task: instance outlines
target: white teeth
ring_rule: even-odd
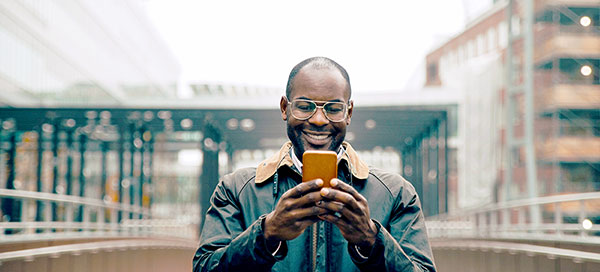
[[[316,140],[323,140],[329,137],[329,135],[319,135],[307,133],[304,133],[311,138],[315,139]]]

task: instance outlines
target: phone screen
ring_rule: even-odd
[[[330,180],[337,177],[337,154],[332,151],[322,151],[310,150],[304,152],[303,157],[302,182],[310,181],[315,179],[320,178],[324,181],[324,187],[330,187]]]

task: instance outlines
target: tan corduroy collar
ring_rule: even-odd
[[[255,179],[256,183],[261,183],[267,180],[272,176],[273,176],[278,168],[284,165],[291,167],[293,166],[293,162],[289,152],[292,145],[290,141],[287,141],[279,151],[271,157],[261,162],[258,166],[256,172],[256,177]],[[349,143],[343,142],[342,144],[345,149],[345,152],[341,160],[346,160],[348,163],[353,176],[359,179],[366,179],[369,173],[369,169],[366,163],[361,160],[356,152]]]

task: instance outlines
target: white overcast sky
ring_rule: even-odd
[[[181,64],[183,81],[231,84],[282,88],[292,67],[303,59],[313,56],[324,56],[332,58],[348,70],[354,90],[360,92],[402,90],[416,74],[424,73],[423,63],[425,55],[437,44],[462,30],[468,19],[480,13],[492,1],[476,0],[366,1],[320,0],[291,1],[279,0],[230,0],[208,1],[172,0],[146,0],[145,5],[150,18]]]

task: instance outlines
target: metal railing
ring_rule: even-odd
[[[196,225],[192,222],[184,222],[180,220],[165,218],[152,218],[150,209],[142,207],[90,198],[41,192],[7,189],[0,189],[0,199],[4,201],[10,199],[20,206],[20,221],[14,222],[0,222],[0,241],[5,242],[24,240],[39,240],[48,237],[54,238],[113,236],[126,236],[130,237],[145,236],[152,236],[157,237],[162,236],[188,238],[192,240],[196,240]],[[55,220],[49,215],[51,203],[64,208],[63,216]],[[47,215],[44,221],[35,221],[35,214],[37,205],[41,205]],[[78,211],[82,213],[79,220],[74,220]]]
[[[84,243],[71,244],[28,249],[0,253],[0,265],[4,262],[20,260],[31,261],[36,258],[45,257],[51,257],[56,258],[63,254],[79,255],[87,252],[92,253],[96,253],[100,251],[106,251],[108,252],[118,250],[118,251],[142,249],[150,249],[154,248],[165,249],[178,249],[195,250],[196,244],[192,241],[186,240],[164,239],[139,239],[137,240],[126,240],[104,241]]]
[[[166,239],[156,238],[141,238],[139,239],[118,239],[106,241],[97,241],[38,247],[15,250],[0,253],[0,271],[22,272],[31,271],[65,272],[88,271],[140,272],[157,271],[191,271],[191,259],[197,246],[194,240],[170,238]]]
[[[533,256],[535,255],[544,256],[549,259],[563,258],[568,259],[576,263],[591,262],[600,263],[600,254],[592,252],[585,252],[578,250],[565,249],[552,247],[517,243],[491,241],[471,240],[466,240],[464,241],[434,241],[433,244],[434,248],[438,249],[471,250],[477,250],[485,252],[490,251],[497,253],[508,253],[513,255],[520,254],[524,254],[528,256]]]
[[[9,189],[0,189],[0,200],[3,205],[18,206],[18,217],[11,218],[13,222],[0,222],[0,271],[83,271],[144,271],[191,271],[191,259],[197,246],[197,230],[198,222],[194,222],[170,218],[156,218],[149,208],[99,199],[50,193]],[[40,209],[44,215],[42,221],[36,221],[36,216]],[[50,214],[56,209],[58,216]]]
[[[432,245],[437,267],[442,272],[474,272],[487,271],[492,272],[515,271],[564,271],[577,272],[600,271],[600,254],[595,252],[589,252],[570,248],[566,249],[549,246],[544,246],[512,242],[481,240],[433,240]]]
[[[589,193],[582,193],[541,197],[530,199],[517,200],[504,203],[490,204],[480,208],[465,210],[455,213],[444,214],[428,217],[426,223],[430,238],[464,238],[510,240],[559,241],[589,244],[600,244],[600,228],[598,224],[600,220],[600,192],[591,192]],[[538,215],[532,214],[532,211],[539,211]]]

